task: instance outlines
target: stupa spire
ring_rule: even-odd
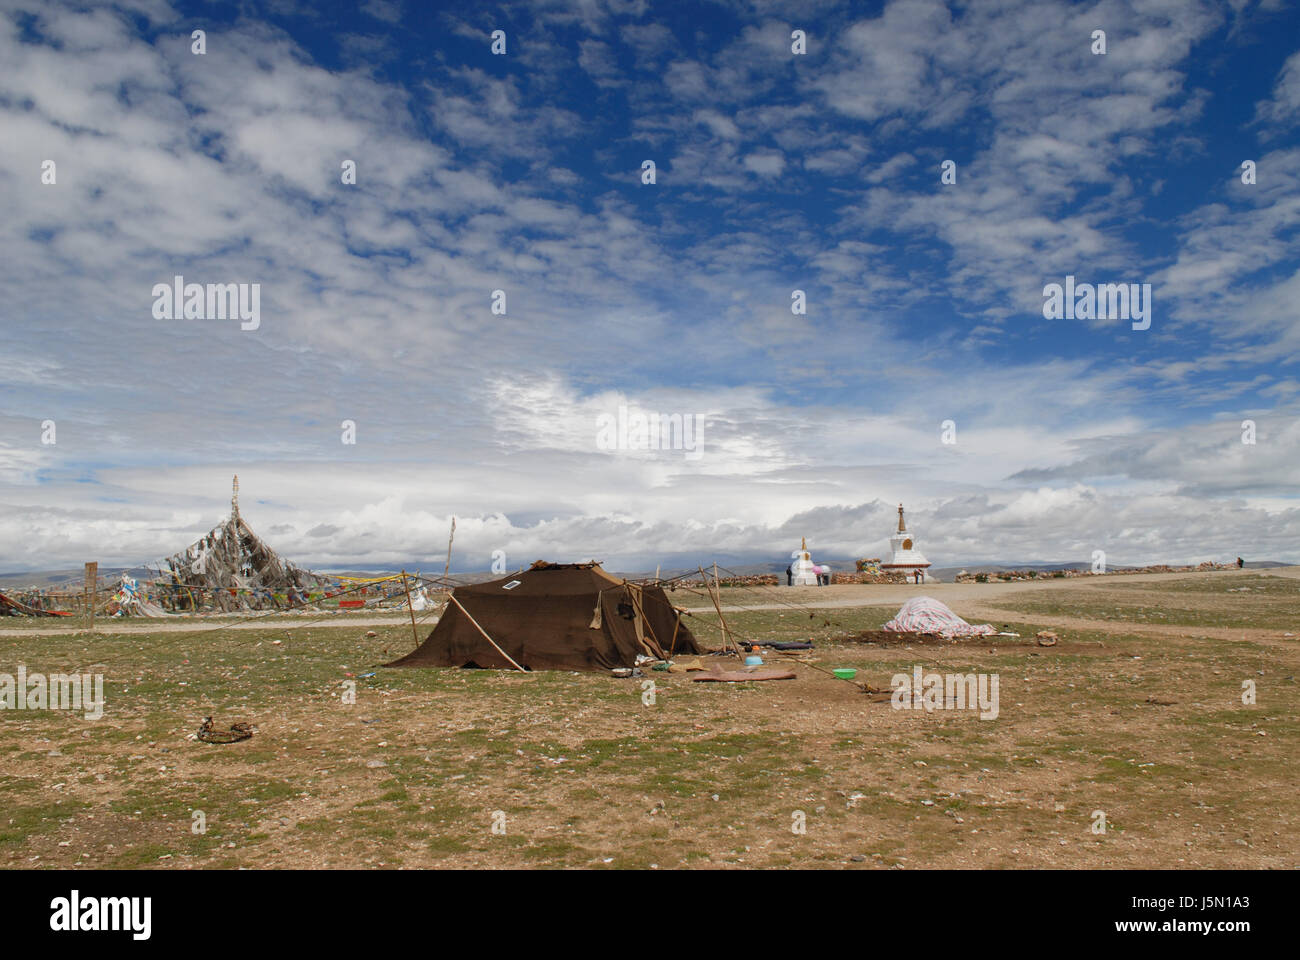
[[[900,503],[898,507],[899,522],[898,527],[898,532],[905,532],[904,513],[903,505]]]

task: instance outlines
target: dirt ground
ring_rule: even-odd
[[[0,710],[0,867],[68,867],[846,867],[1280,867],[1300,866],[1300,807],[1292,764],[1300,742],[1296,677],[1300,655],[1300,568],[1279,570],[1053,579],[1012,583],[723,590],[723,612],[733,633],[752,640],[813,639],[814,650],[762,656],[796,671],[797,680],[737,684],[693,682],[689,673],[652,672],[635,680],[580,673],[386,669],[377,666],[413,648],[411,625],[402,614],[279,618],[239,624],[205,621],[98,623],[94,634],[66,621],[6,621],[0,633],[0,671],[103,673],[107,705],[99,721],[68,710]],[[1017,635],[951,643],[850,643],[850,637],[878,629],[904,599],[919,594],[938,596],[966,618]],[[970,709],[904,709],[862,692],[859,682],[883,689],[915,670],[998,677],[997,717]],[[706,597],[675,591],[701,641],[717,645],[721,629]],[[217,746],[192,739],[203,716],[222,726],[247,720],[257,732],[241,743]],[[1033,635],[1045,628],[1061,634],[1057,646],[1039,646]],[[852,683],[829,675],[836,666],[858,670]]]

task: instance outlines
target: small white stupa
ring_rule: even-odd
[[[904,509],[901,503],[898,508],[899,519],[897,532],[890,539],[892,554],[889,562],[880,564],[881,572],[900,572],[906,574],[909,578],[919,571],[924,575],[930,563],[916,548],[912,535],[907,531],[904,518]]]
[[[791,576],[790,585],[795,586],[805,585],[810,586],[818,586],[817,575],[807,547],[806,538],[801,538],[801,549],[792,553],[792,562],[790,566]]]

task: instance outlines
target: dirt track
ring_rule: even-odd
[[[115,620],[111,618],[97,618],[94,633],[149,634],[215,631],[219,630],[298,629],[304,627],[391,626],[409,622],[407,613],[402,611],[383,615],[369,614],[318,614],[262,616],[255,614],[244,619],[192,617],[181,615],[160,619]],[[63,636],[90,633],[85,626],[45,626],[46,623],[59,624],[58,620],[40,620],[25,628],[0,628],[0,636]],[[425,632],[432,626],[432,619],[419,623],[417,615],[418,627]]]
[[[978,583],[938,583],[917,585],[843,584],[826,587],[771,587],[755,589],[763,594],[772,594],[772,601],[733,606],[723,603],[724,612],[741,609],[780,609],[791,603],[811,608],[827,608],[898,605],[915,596],[932,596],[951,606],[972,605],[993,608],[991,601],[1027,591],[1105,586],[1211,576],[1228,578],[1244,574],[1269,575],[1295,578],[1300,577],[1300,566],[1261,570],[1164,573],[1061,578],[1048,577],[1025,581]],[[708,610],[712,607],[694,602],[686,607],[696,613]]]
[[[821,609],[875,606],[896,607],[914,596],[931,596],[987,619],[1024,617],[1020,614],[998,608],[995,601],[1028,591],[1073,589],[1210,576],[1230,578],[1244,573],[1300,579],[1300,566],[1260,570],[1114,575],[1092,578],[1048,578],[1000,583],[938,583],[918,585],[843,584],[826,587],[781,587],[735,588],[756,599],[738,604],[726,602],[733,588],[723,588],[723,612],[746,610],[780,610],[792,605]],[[123,621],[100,618],[95,631],[122,634],[148,634],[238,629],[362,626],[390,626],[409,617],[403,610],[380,615],[374,613],[252,616],[245,619],[190,617]],[[57,621],[29,622],[29,626],[0,628],[0,636],[71,635],[87,632],[84,626],[63,626]],[[674,601],[694,613],[712,612],[712,606],[700,601],[701,590],[673,594]],[[1206,628],[1201,635],[1234,638],[1233,631]],[[419,624],[420,632],[427,632],[433,622],[430,617]],[[1151,629],[1134,624],[1128,629]]]

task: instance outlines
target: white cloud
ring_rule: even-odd
[[[745,167],[753,173],[766,177],[779,177],[785,168],[785,158],[781,153],[774,151],[756,151],[744,157],[743,162]]]
[[[427,88],[403,90],[368,69],[360,46],[342,71],[321,67],[283,31],[249,20],[209,31],[207,56],[194,57],[172,10],[151,9],[168,31],[152,45],[112,11],[43,7],[39,27],[66,48],[23,42],[11,17],[0,18],[0,180],[4,378],[0,422],[0,568],[143,561],[177,550],[222,517],[230,474],[241,473],[250,521],[287,555],[304,562],[345,565],[439,556],[452,513],[466,564],[504,548],[513,559],[600,557],[628,567],[689,555],[783,555],[804,531],[837,554],[880,552],[895,503],[906,499],[933,560],[1086,558],[1094,543],[1119,560],[1235,555],[1253,529],[1255,551],[1294,557],[1294,432],[1262,410],[1260,446],[1249,453],[1215,446],[1236,415],[1192,413],[1185,429],[1166,428],[1145,406],[1153,396],[1203,398],[1202,378],[1225,378],[1224,404],[1251,385],[1290,404],[1294,377],[1231,378],[1294,337],[1295,270],[1246,286],[1249,266],[1286,266],[1295,214],[1291,151],[1265,155],[1259,192],[1196,209],[1161,283],[1201,309],[1233,348],[1139,360],[1072,354],[1024,363],[975,347],[1020,335],[1005,315],[1040,309],[1043,276],[1082,264],[1129,270],[1137,258],[1111,223],[1138,208],[1116,165],[1121,155],[1154,150],[1154,133],[1200,109],[1179,68],[1188,45],[1219,22],[1206,8],[1124,7],[1109,74],[1070,74],[1077,23],[1047,7],[968,10],[1011,53],[971,42],[939,4],[902,2],[819,49],[828,71],[791,63],[787,23],[753,22],[714,56],[694,60],[662,26],[600,4],[538,10],[541,24],[582,24],[593,36],[574,50],[591,77],[612,79],[615,42],[632,45],[636,64],[664,70],[664,84],[633,92],[631,130],[666,157],[652,208],[615,144],[605,180],[592,176],[567,152],[588,121],[550,98],[544,75],[446,67]],[[263,328],[151,319],[151,287],[179,272],[191,280],[262,282]],[[703,458],[595,450],[595,417],[621,404],[707,417]],[[862,119],[934,127],[974,117],[987,124],[979,149],[961,164],[958,189],[943,193],[933,150],[885,151]],[[974,318],[964,330],[911,324],[904,312],[955,289]],[[803,176],[848,177],[827,219]],[[906,260],[867,233],[882,223],[907,235]],[[554,57],[554,37],[529,36],[529,57]],[[58,160],[58,186],[39,185],[40,161]],[[487,45],[484,28],[452,22],[452,33]],[[794,287],[809,291],[809,316],[789,313]],[[39,445],[39,423],[58,420],[58,445]],[[940,421],[958,421],[957,447],[939,443]],[[340,420],[358,422],[357,446],[340,444]],[[341,160],[357,161],[356,187],[339,183]],[[508,292],[507,316],[489,312],[492,290]],[[702,229],[697,209],[718,214],[719,229]],[[1082,183],[1100,195],[1075,208]]]

